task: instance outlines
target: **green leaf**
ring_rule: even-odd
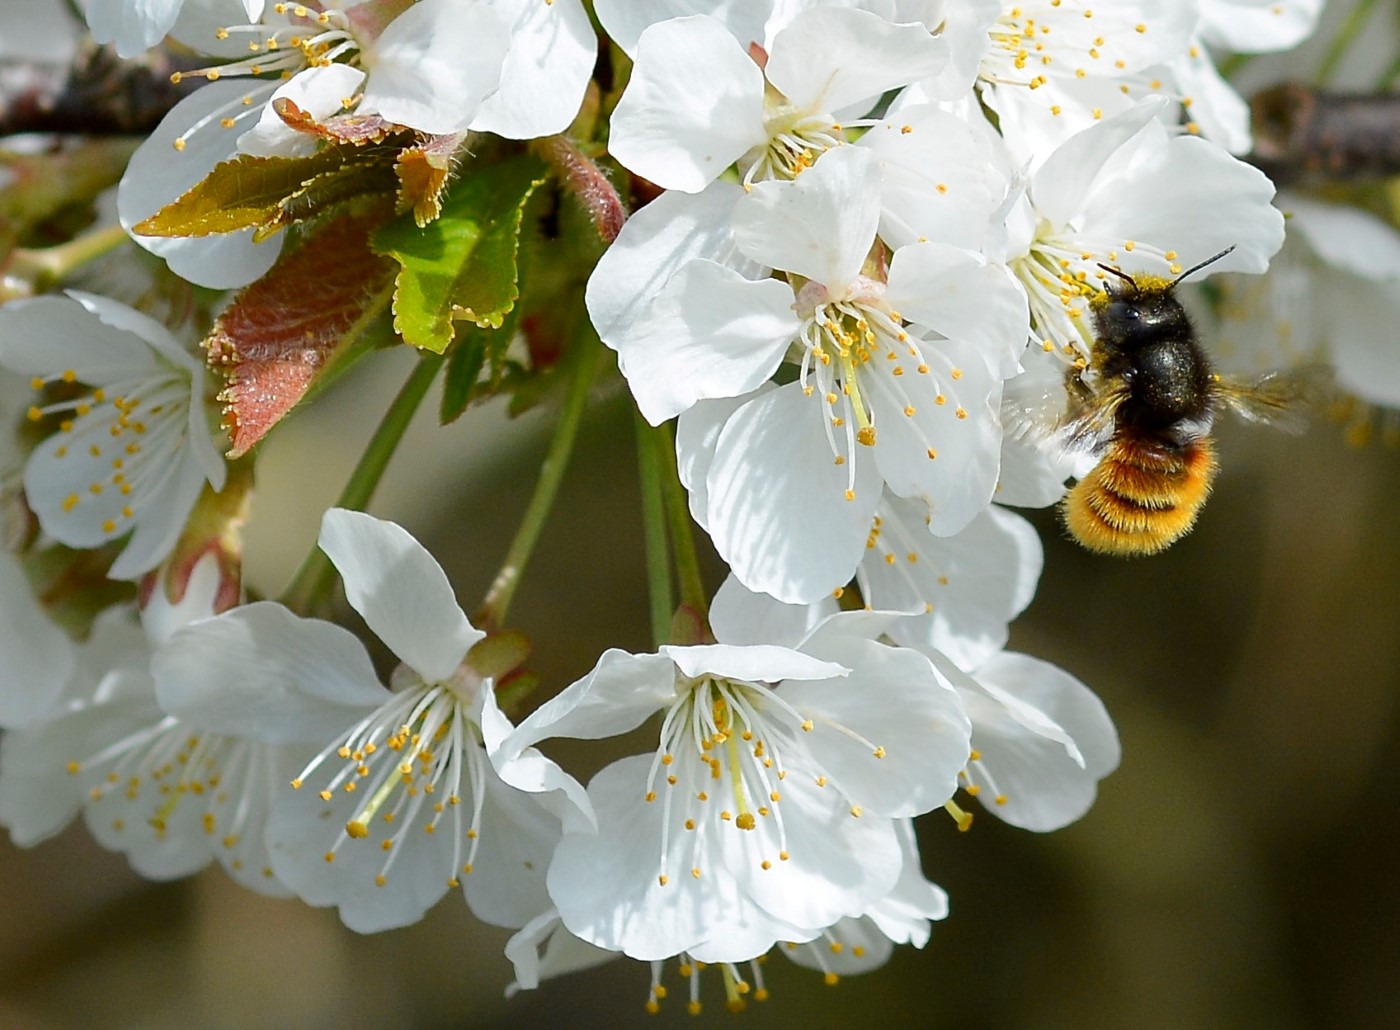
[[[374,236],[375,249],[400,263],[394,298],[395,329],[412,345],[441,354],[455,337],[454,320],[468,319],[480,327],[498,329],[519,298],[518,249],[524,203],[545,177],[545,165],[533,156],[523,155],[481,168],[468,168],[444,200],[441,217],[420,229],[409,212],[382,227]]]
[[[463,414],[471,401],[481,372],[485,365],[487,345],[487,334],[497,330],[473,329],[462,334],[449,354],[444,381],[440,410],[440,424],[447,425],[453,422]]]
[[[468,326],[459,333],[449,352],[440,410],[440,423],[445,426],[460,417],[470,404],[495,395],[502,387],[506,372],[506,351],[516,331],[520,308],[517,304],[505,317],[500,327],[493,329]],[[481,381],[482,371],[488,367],[491,373],[485,382]]]
[[[198,237],[255,228],[265,237],[326,203],[346,198],[348,181],[356,193],[393,188],[387,154],[380,150],[330,146],[310,157],[296,158],[242,156],[219,164],[198,185],[132,228],[139,235],[163,237]]]

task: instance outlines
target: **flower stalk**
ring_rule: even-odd
[[[502,627],[522,575],[554,504],[575,443],[590,389],[598,368],[602,349],[590,333],[576,340],[571,376],[562,412],[541,468],[540,477],[503,562],[474,618],[475,623],[489,633]]]
[[[427,353],[421,356],[412,373],[390,405],[336,502],[336,507],[362,511],[367,506],[407,428],[443,363],[443,355]],[[317,546],[305,559],[282,596],[281,602],[295,611],[309,615],[323,605],[335,576],[335,570],[328,557]]]

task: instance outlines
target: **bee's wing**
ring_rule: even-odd
[[[1251,380],[1223,376],[1216,379],[1214,393],[1223,406],[1237,416],[1252,423],[1269,425],[1291,432],[1302,432],[1306,425],[1310,409],[1317,407],[1327,398],[1332,382],[1331,368],[1321,365],[1308,365],[1290,369],[1273,371]]]
[[[1113,432],[1115,411],[1127,396],[1126,384],[1121,381],[1092,386],[1080,375],[1071,371],[1054,377],[1042,377],[1019,384],[1015,379],[1007,385],[1002,407],[1003,423],[1006,434],[1016,440],[1052,451],[1093,454],[1101,450]]]

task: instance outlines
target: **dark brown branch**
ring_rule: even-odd
[[[1372,179],[1400,174],[1400,93],[1353,94],[1324,92],[1299,83],[1285,83],[1254,95],[1251,104],[1255,149],[1248,159],[1280,184]]]
[[[178,86],[170,82],[171,72],[190,69],[189,59],[178,59],[158,47],[139,61],[122,61],[109,49],[90,46],[80,51],[71,68],[36,62],[0,61],[0,137],[25,132],[93,135],[144,134],[152,131],[174,104],[203,81],[192,77]]]

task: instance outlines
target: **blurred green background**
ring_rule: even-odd
[[[1035,836],[984,816],[964,835],[941,813],[919,821],[926,873],[950,891],[952,912],[923,951],[902,948],[884,970],[829,986],[777,956],[764,967],[772,998],[737,1018],[751,1027],[870,1025],[973,1028],[1400,1027],[1400,764],[1395,707],[1400,677],[1400,454],[1346,448],[1336,427],[1320,423],[1302,438],[1229,426],[1221,433],[1222,476],[1195,533],[1161,557],[1129,563],[1091,557],[1062,539],[1051,512],[1031,513],[1047,545],[1039,596],[1013,628],[1012,647],[1059,662],[1100,693],[1119,726],[1125,757],[1086,819],[1062,832]],[[645,1015],[649,970],[625,959],[506,1001],[505,932],[476,924],[454,894],[414,928],[363,938],[341,927],[334,913],[244,893],[215,868],[182,883],[146,884],[76,827],[28,852],[0,844],[0,1027],[445,1027],[694,1025],[675,969],[661,1016]],[[513,620],[533,637],[547,694],[586,671],[606,646],[649,649],[631,418],[625,396],[615,390],[596,397],[559,505],[519,593]],[[440,431],[427,404],[372,509],[414,531],[446,566],[468,611],[484,593],[528,494],[553,416],[537,411],[509,424],[494,406]],[[276,592],[301,558],[375,420],[407,371],[407,353],[375,356],[267,442],[248,545],[249,582]],[[597,744],[552,752],[586,775],[613,757]],[[717,976],[704,982],[702,1024],[729,1020]]]

